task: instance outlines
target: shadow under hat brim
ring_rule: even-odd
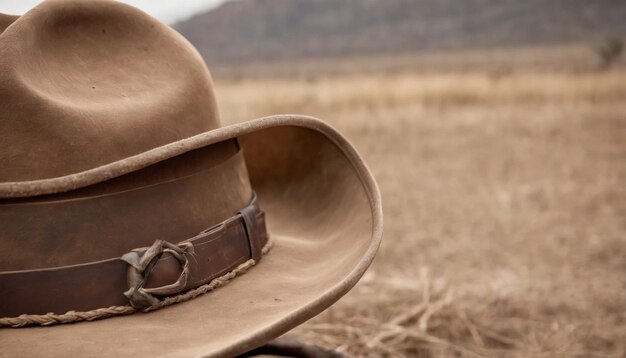
[[[269,232],[275,246],[258,265],[220,289],[186,302],[148,313],[139,313],[96,321],[45,327],[0,330],[0,342],[4,354],[11,356],[182,356],[232,356],[243,353],[279,336],[326,309],[353,287],[373,260],[382,236],[382,212],[380,195],[373,177],[353,147],[336,131],[321,121],[305,116],[282,115],[258,119],[214,130],[113,163],[81,173],[58,178],[29,182],[0,184],[0,195],[25,196],[71,190],[119,176],[198,148],[237,137],[243,149],[252,185],[266,214]]]

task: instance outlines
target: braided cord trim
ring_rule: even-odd
[[[0,327],[8,327],[15,328],[38,325],[43,326],[84,321],[91,321],[104,318],[121,315],[128,315],[139,311],[128,304],[123,306],[113,306],[106,308],[101,308],[84,312],[70,311],[63,314],[48,313],[43,315],[35,315],[25,314],[15,317],[10,317],[0,318]],[[255,260],[250,259],[231,271],[221,276],[214,279],[206,284],[190,290],[182,294],[167,297],[160,301],[156,304],[139,312],[147,312],[155,310],[178,303],[185,302],[207,293],[225,285],[234,278],[243,274],[249,269],[256,264]],[[262,250],[263,255],[267,254],[273,246],[273,242],[269,240]]]

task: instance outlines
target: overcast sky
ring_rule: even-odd
[[[195,13],[208,10],[227,0],[177,0],[169,1],[147,0],[123,0],[121,1],[141,9],[151,15],[166,23],[170,24],[179,20],[187,18]],[[40,0],[0,0],[0,13],[16,15],[21,15],[42,1]]]

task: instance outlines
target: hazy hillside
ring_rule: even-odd
[[[214,10],[198,15],[173,26],[196,46],[209,63],[243,62],[316,56],[337,56],[349,54],[411,52],[423,50],[485,48],[520,45],[583,42],[596,42],[608,36],[626,37],[626,0],[372,0],[241,0],[226,3]]]

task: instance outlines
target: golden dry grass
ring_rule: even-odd
[[[419,73],[484,71],[497,74],[510,72],[522,68],[531,68],[536,71],[562,72],[581,71],[598,68],[600,61],[594,49],[603,42],[597,44],[579,43],[542,46],[520,46],[504,48],[425,52],[398,54],[373,54],[369,56],[353,56],[325,58],[305,58],[297,61],[291,60],[264,62],[225,64],[215,64],[211,66],[218,77],[238,78],[263,77],[292,77],[296,76],[317,77],[320,73],[331,74],[343,74],[347,73],[370,74],[409,72]],[[626,58],[622,58],[618,63],[622,66],[626,65]]]
[[[626,70],[606,72],[549,73],[529,70],[497,75],[477,71],[453,74],[422,74],[411,72],[388,74],[355,74],[327,77],[219,80],[215,85],[225,124],[277,113],[304,113],[322,118],[343,132],[364,156],[379,183],[384,201],[385,235],[378,257],[360,283],[334,307],[294,331],[303,340],[335,348],[352,356],[390,357],[441,356],[626,357]]]

